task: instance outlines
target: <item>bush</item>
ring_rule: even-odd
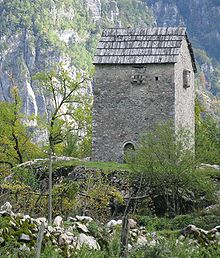
[[[178,229],[180,230],[184,228],[190,224],[194,224],[194,219],[193,215],[180,215],[170,220],[171,229],[174,230]]]
[[[142,217],[137,218],[140,224],[145,226],[147,231],[151,232],[152,231],[158,231],[166,229],[170,229],[171,227],[170,223],[170,219],[164,217],[162,218],[147,216],[140,216]]]
[[[203,246],[199,246],[199,247],[191,243],[191,245],[187,239],[178,244],[176,238],[172,238],[168,240],[162,239],[164,240],[162,240],[154,246],[144,246],[136,250],[132,251],[132,252],[129,257],[132,258],[140,258],[144,257],[155,258],[167,258],[174,257],[187,258],[216,257],[220,257],[220,247],[216,246],[209,246],[205,247]]]
[[[195,208],[202,207],[213,200],[214,194],[214,190],[213,185],[204,173],[197,172],[195,168],[197,164],[193,152],[189,147],[189,143],[192,139],[189,132],[184,129],[180,129],[178,132],[174,133],[174,126],[170,123],[157,126],[155,130],[147,133],[143,136],[137,149],[135,154],[135,158],[127,156],[127,160],[131,168],[131,180],[136,192],[133,194],[140,195],[148,194],[151,198],[157,215],[165,215],[172,216],[189,212]]]
[[[179,215],[173,218],[168,218],[164,217],[160,218],[158,217],[144,216],[139,217],[138,215],[136,218],[140,225],[144,226],[148,232],[156,231],[179,230],[180,230],[191,224],[195,225],[197,227],[207,230],[209,230],[215,227],[220,225],[220,216],[218,215],[210,214],[206,214],[202,216],[195,213],[196,214],[184,215]]]

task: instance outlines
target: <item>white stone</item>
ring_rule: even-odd
[[[133,219],[129,219],[128,222],[129,220],[129,225],[131,229],[133,229],[137,227],[137,222]]]
[[[76,218],[78,221],[89,222],[93,221],[93,219],[91,217],[87,216],[78,216],[77,214]]]
[[[137,243],[135,243],[139,246],[147,245],[148,244],[148,240],[143,236],[139,236],[137,240]]]
[[[60,245],[68,244],[68,245],[72,243],[75,239],[74,237],[69,235],[65,233],[63,233],[59,236],[58,243]]]
[[[56,235],[57,236],[63,233],[64,233],[65,229],[64,231],[64,228],[60,227],[54,227],[55,232],[54,230],[53,235]]]
[[[31,220],[31,217],[29,215],[25,215],[23,216],[24,220]]]
[[[26,242],[30,242],[30,240],[31,240],[29,235],[25,234],[22,233],[20,237],[19,236],[19,241]]]
[[[36,223],[40,226],[43,222],[46,226],[47,222],[47,219],[44,217],[40,217],[34,220],[36,221]]]
[[[5,204],[1,206],[0,211],[5,211],[9,213],[13,212],[12,211],[12,205],[8,202],[5,203]]]
[[[72,217],[68,217],[67,220],[72,222],[76,222],[77,220],[77,219]]]
[[[118,225],[121,225],[122,224],[122,220],[116,220],[118,221],[114,220],[109,221],[106,225],[108,228],[112,228]]]
[[[82,232],[87,233],[89,232],[88,227],[87,229],[86,225],[79,223],[81,222],[76,222],[75,224],[78,230],[79,228]]]
[[[51,226],[48,226],[47,228],[48,232],[52,233],[53,232],[56,230]]]
[[[79,248],[84,245],[87,245],[89,248],[97,250],[100,250],[100,246],[99,245],[95,239],[94,237],[85,235],[84,233],[81,233],[78,238],[77,244],[77,248]]]
[[[59,227],[63,224],[63,220],[61,216],[56,216],[53,222],[53,225],[57,227]]]

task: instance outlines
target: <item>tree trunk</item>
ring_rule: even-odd
[[[52,148],[50,148],[49,153],[49,157],[48,155],[49,161],[49,174],[48,189],[49,193],[48,208],[48,222],[50,226],[52,223],[52,162],[53,164],[52,155]]]
[[[41,248],[43,239],[45,226],[44,223],[40,223],[42,224],[40,225],[38,234],[36,244],[36,249],[35,247],[36,251],[36,258],[40,258],[41,254]]]
[[[122,224],[121,240],[120,253],[120,257],[123,258],[127,258],[128,256],[128,244],[129,230],[130,226],[129,228],[128,211],[128,209],[126,209],[126,210],[123,217]]]

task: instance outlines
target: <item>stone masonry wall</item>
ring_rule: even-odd
[[[93,158],[94,160],[123,162],[123,147],[128,141],[136,145],[141,135],[149,129],[153,128],[156,123],[170,119],[174,119],[174,99],[175,95],[174,84],[174,64],[150,64],[140,68],[129,65],[96,65],[96,72],[94,80],[94,99],[93,122]],[[141,78],[136,75],[141,75],[145,83],[139,84],[131,81]]]
[[[190,55],[187,44],[187,41],[184,39],[182,43],[181,52],[179,57],[179,61],[175,64],[175,116],[175,123],[176,129],[180,127],[184,127],[191,132],[192,145],[194,145],[195,124],[194,103],[194,73],[193,69]],[[190,81],[189,83],[190,87],[188,88],[184,88],[183,85],[183,73],[184,69],[190,71]]]

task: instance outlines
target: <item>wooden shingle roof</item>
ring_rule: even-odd
[[[155,28],[133,29],[129,28],[125,29],[119,28],[105,29],[102,34],[102,36],[97,48],[93,63],[96,64],[138,64],[161,63],[176,63],[180,50],[183,38],[186,37],[186,38],[191,56],[194,69],[196,71],[195,61],[191,45],[189,41],[184,27],[153,27]]]

